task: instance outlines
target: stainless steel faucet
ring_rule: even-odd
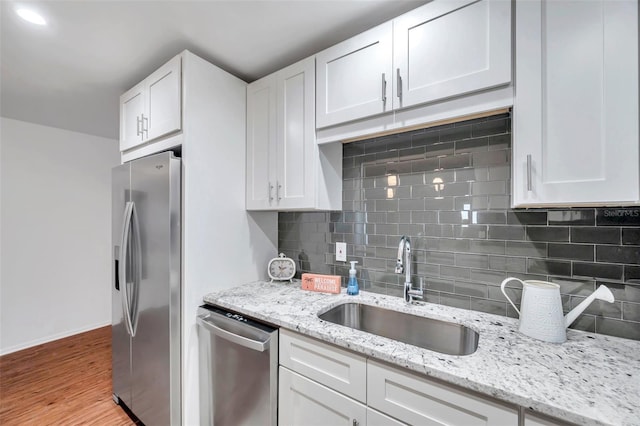
[[[395,273],[400,274],[405,272],[406,276],[404,286],[404,298],[405,302],[412,303],[414,299],[422,299],[423,295],[422,282],[419,290],[415,290],[412,288],[411,275],[411,246],[409,237],[402,236],[399,244],[397,260],[395,269]]]

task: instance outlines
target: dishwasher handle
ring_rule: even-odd
[[[207,320],[212,316],[206,315],[205,317],[197,316],[197,324],[208,330],[210,332],[227,340],[242,346],[256,351],[263,352],[269,348],[270,340],[262,341],[257,341],[234,333],[223,329],[212,322]]]

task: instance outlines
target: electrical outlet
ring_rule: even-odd
[[[346,262],[347,258],[346,252],[347,246],[346,242],[336,242],[336,253],[335,255],[336,261],[342,261]]]

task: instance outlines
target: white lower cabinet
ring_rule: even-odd
[[[518,426],[519,407],[509,405],[435,381],[399,368],[391,367],[360,355],[281,328],[280,334],[279,403],[279,425],[306,425],[393,426],[404,425]]]
[[[342,425],[346,426],[365,425],[367,418],[366,406],[331,389],[285,368],[281,366],[279,370],[279,404],[278,408],[279,416],[278,424],[282,426],[286,425],[297,426],[311,426]]]
[[[462,426],[489,425],[495,426],[518,425],[518,411],[515,407],[505,405],[441,383],[418,376],[409,372],[387,366],[370,359],[367,364],[367,405],[409,424],[420,425],[458,425]]]

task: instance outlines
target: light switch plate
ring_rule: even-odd
[[[346,242],[336,242],[336,261],[342,261],[346,262],[347,258],[346,251],[347,246]]]

